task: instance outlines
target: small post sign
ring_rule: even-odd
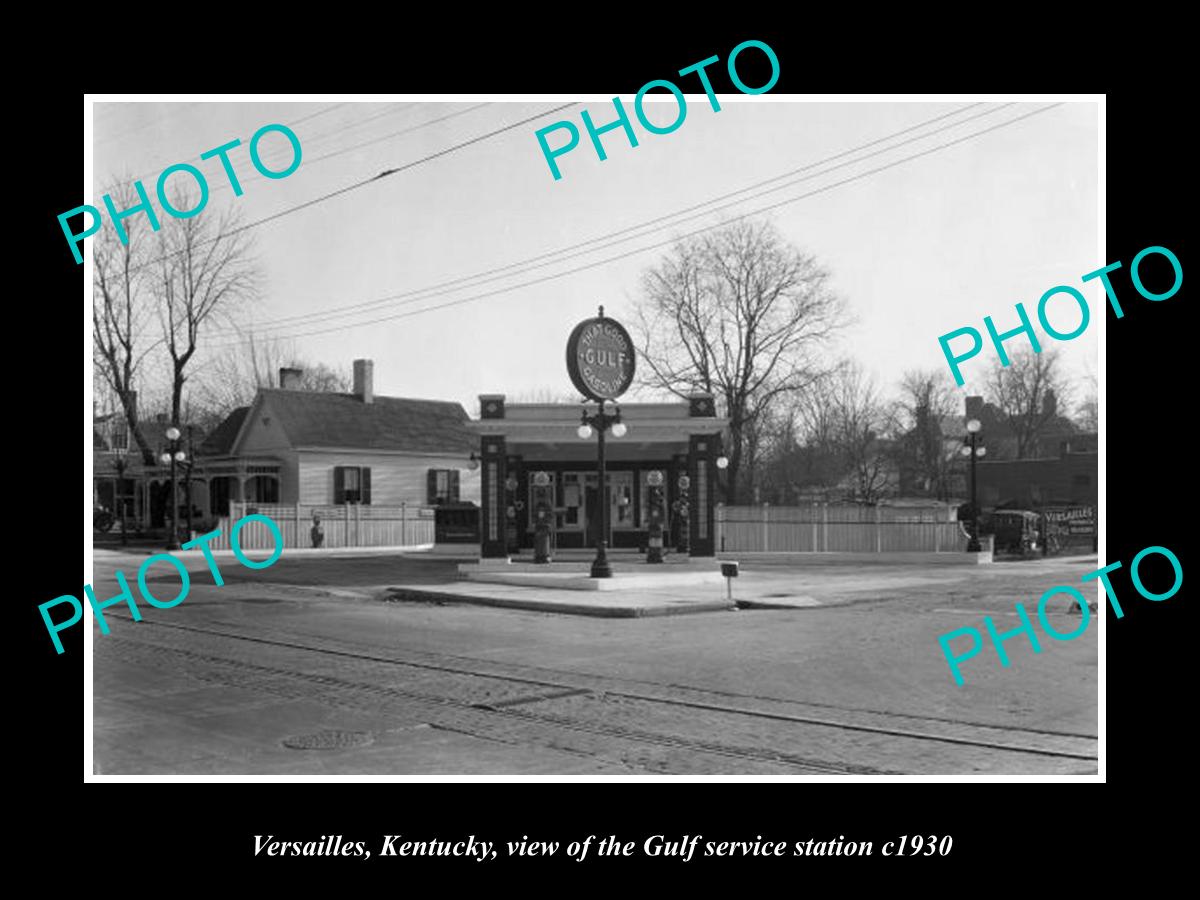
[[[612,401],[626,392],[632,383],[635,370],[635,353],[633,343],[626,329],[616,320],[605,317],[602,305],[597,317],[587,319],[577,325],[569,337],[566,354],[567,368],[572,382],[584,397],[597,401]]]

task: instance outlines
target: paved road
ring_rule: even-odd
[[[1022,636],[1006,643],[1013,665],[1004,669],[990,649],[964,665],[966,686],[955,687],[936,637],[991,613],[999,629],[1016,627],[1015,599],[1032,609],[1041,593],[1095,568],[1091,560],[1039,561],[974,568],[821,564],[748,573],[827,604],[814,608],[721,612],[655,619],[595,619],[476,607],[384,603],[371,599],[371,585],[452,578],[448,563],[378,557],[286,560],[258,573],[222,561],[223,588],[197,576],[187,601],[168,611],[144,607],[141,624],[110,615],[111,635],[94,630],[94,765],[101,774],[540,774],[1091,773],[1096,771],[1097,619],[1081,639],[1060,643],[1041,636],[1041,654]],[[115,594],[112,570],[135,570],[138,558],[100,553],[95,568],[99,596]],[[1080,622],[1059,602],[1050,621],[1064,633]]]

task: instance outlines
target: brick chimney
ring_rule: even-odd
[[[967,396],[965,399],[965,407],[964,418],[968,420],[973,419],[981,419],[984,406],[984,401],[982,396]]]
[[[303,375],[303,369],[297,368],[286,368],[280,368],[278,382],[280,389],[289,390],[301,390],[301,383]]]
[[[353,361],[353,392],[363,403],[373,403],[373,361],[369,359],[359,359]]]

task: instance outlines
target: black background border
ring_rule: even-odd
[[[82,628],[63,635],[67,653],[55,656],[35,606],[46,599],[78,590],[76,469],[84,449],[72,440],[75,412],[62,413],[57,397],[77,398],[77,363],[64,309],[79,309],[80,270],[64,250],[56,215],[80,204],[83,94],[69,85],[27,99],[24,120],[38,133],[27,177],[17,225],[35,230],[19,243],[32,251],[9,261],[32,277],[13,305],[17,320],[17,421],[35,438],[21,466],[40,471],[41,495],[13,500],[25,533],[13,533],[16,605],[25,619],[23,668],[16,680],[21,730],[39,738],[23,746],[19,780],[33,792],[26,819],[35,853],[101,852],[120,858],[124,842],[136,836],[138,849],[129,863],[142,872],[178,866],[188,886],[322,879],[362,879],[392,886],[441,871],[459,878],[576,872],[621,874],[634,865],[670,877],[758,871],[773,877],[878,873],[890,882],[945,877],[949,866],[989,877],[1019,870],[1026,855],[1049,854],[1070,871],[1115,830],[1148,825],[1145,812],[1127,821],[1133,803],[1156,802],[1184,743],[1175,723],[1187,720],[1185,589],[1161,604],[1139,599],[1128,580],[1128,561],[1145,546],[1169,546],[1189,572],[1182,526],[1189,500],[1190,408],[1187,372],[1186,287],[1168,301],[1153,304],[1135,295],[1128,281],[1128,261],[1147,245],[1169,246],[1187,269],[1183,229],[1186,142],[1175,131],[1183,105],[1161,77],[1152,89],[1107,91],[1107,252],[1095,265],[1124,261],[1114,280],[1127,314],[1120,321],[1107,311],[1108,387],[1103,429],[1107,475],[1107,560],[1125,562],[1113,579],[1127,615],[1107,614],[1107,781],[1127,793],[1116,807],[1079,787],[1050,784],[915,784],[895,786],[788,784],[422,784],[84,785],[82,777]],[[331,91],[330,68],[340,90],[632,94],[644,82],[755,37],[772,45],[783,70],[774,93],[885,89],[911,91],[1107,90],[1121,77],[1082,69],[1083,54],[1102,54],[1077,33],[1072,67],[1035,86],[979,58],[1002,59],[1011,48],[961,49],[920,66],[849,73],[847,62],[863,59],[861,44],[836,45],[819,57],[789,29],[723,28],[668,38],[599,36],[589,45],[573,32],[569,43],[409,43],[389,57],[345,52],[342,65],[298,73],[279,89]],[[264,859],[253,855],[254,834],[308,839],[331,833],[376,844],[381,834],[570,840],[592,834],[639,841],[655,833],[671,839],[700,832],[707,839],[889,839],[904,834],[953,834],[951,857],[904,861],[873,859],[702,861],[616,859],[580,864],[562,858],[502,861],[483,867],[459,860]],[[190,84],[148,69],[133,82],[97,76],[96,91],[242,91],[255,79],[235,72],[218,88],[206,77]],[[716,91],[728,91],[717,66],[712,69]],[[742,76],[750,85],[763,82],[749,66]]]

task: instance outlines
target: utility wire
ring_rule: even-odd
[[[724,222],[718,222],[660,242],[631,250],[561,272],[555,273],[507,287],[415,310],[411,310],[361,322],[293,334],[277,334],[272,336],[278,339],[290,339],[327,334],[395,320],[468,303],[557,279],[648,251],[660,248],[734,222],[740,221],[823,193],[967,141],[985,134],[1004,128],[1062,105],[1054,103],[969,134],[801,194],[742,214]],[[211,349],[221,349],[240,345],[245,339],[215,346]]]
[[[285,124],[289,127],[291,127],[325,114],[346,105],[345,103],[338,103],[324,108],[320,110]],[[146,178],[154,174],[152,171],[148,171],[133,177],[123,182],[118,182],[107,187],[106,192],[110,193],[114,190],[123,187],[130,186],[141,179]],[[145,123],[148,125],[154,123]]]
[[[424,128],[473,111],[488,105],[487,103],[481,103],[440,117],[413,125],[387,135],[371,139],[355,145],[335,150],[313,158],[305,158],[302,164],[308,168],[322,161],[383,141]],[[218,190],[227,189],[231,187],[228,182],[219,182],[210,189],[214,193]],[[349,127],[357,127],[367,121],[364,120]],[[250,183],[250,178],[244,178],[243,183]],[[281,162],[281,158],[270,161]]]
[[[473,287],[543,268],[636,239],[777,191],[862,161],[1003,110],[1013,103],[1003,104],[843,163],[713,209],[704,209],[721,201],[825,164],[981,105],[977,103],[954,110],[787,172],[653,219],[513,263],[425,287],[330,310],[262,320],[256,326],[271,329],[277,326],[285,328],[369,312],[387,305],[402,305],[455,292],[464,282],[479,281]],[[606,241],[602,246],[574,253],[569,251]],[[667,222],[694,210],[704,210],[673,222]],[[614,237],[636,231],[641,233],[609,241]],[[214,333],[237,331],[215,328]],[[667,223],[654,228],[647,227],[662,222]]]
[[[569,103],[542,112],[462,142],[400,166],[384,170],[373,176],[230,230],[217,237],[195,243],[191,249],[228,238],[328,200],[442,157],[548,115],[577,104]],[[130,272],[139,271],[177,255],[184,251],[178,250],[130,268]]]

